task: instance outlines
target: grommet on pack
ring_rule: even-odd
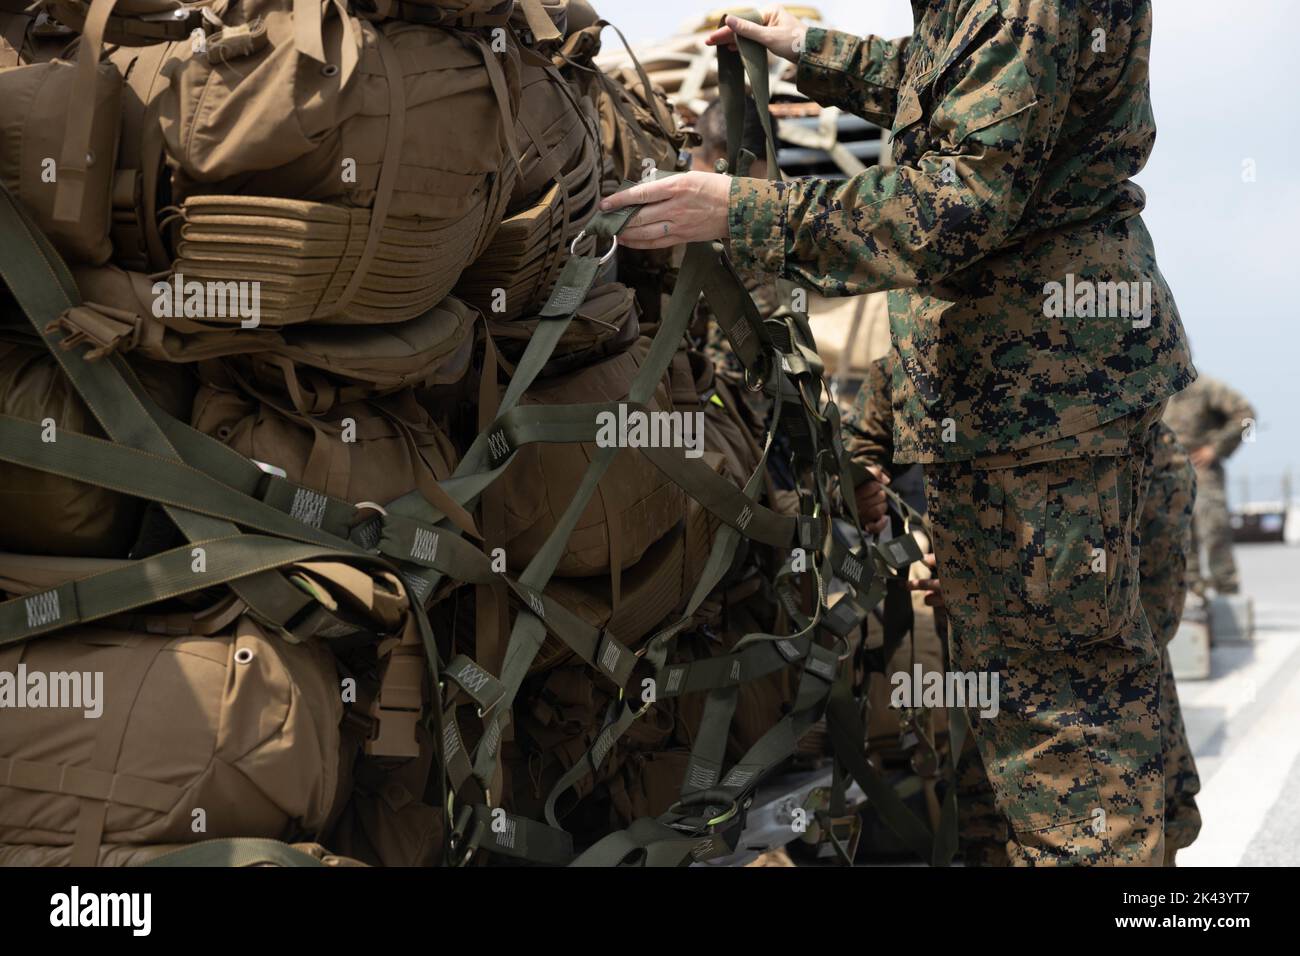
[[[338,74],[340,68],[335,64],[326,64],[321,67],[320,72],[322,76],[331,77]]]
[[[254,653],[251,648],[243,647],[236,650],[234,654],[234,659],[237,664],[249,664],[254,658]]]

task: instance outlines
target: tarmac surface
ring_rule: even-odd
[[[1255,600],[1255,640],[1249,645],[1211,647],[1212,671],[1209,680],[1179,682],[1179,694],[1189,738],[1203,784],[1198,801],[1204,823],[1198,841],[1178,854],[1178,866],[1294,866],[1300,864],[1300,547],[1256,544],[1236,546],[1243,591]]]

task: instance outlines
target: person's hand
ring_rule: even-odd
[[[731,177],[722,174],[692,171],[637,185],[607,198],[599,204],[603,212],[638,204],[644,206],[632,218],[618,237],[620,245],[635,249],[661,249],[688,242],[711,241],[725,238],[728,233],[728,211]]]
[[[925,593],[924,602],[929,607],[946,607],[941,586],[940,580],[936,575],[929,578],[908,581],[908,590]],[[922,559],[924,564],[937,574],[937,559],[933,553],[927,553]]]
[[[1203,446],[1190,452],[1189,457],[1192,464],[1198,469],[1202,469],[1210,467],[1217,461],[1218,457],[1214,449],[1210,446]]]
[[[781,7],[774,7],[763,12],[764,23],[760,24],[731,15],[726,17],[726,25],[713,32],[706,40],[707,45],[736,47],[736,35],[757,42],[777,56],[796,63],[804,47],[807,25],[798,18]]]
[[[856,486],[855,495],[859,517],[862,521],[865,530],[874,535],[879,535],[888,527],[887,504],[884,485],[889,483],[889,479],[878,466],[867,466],[870,476]]]

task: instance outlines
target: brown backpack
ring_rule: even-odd
[[[519,100],[517,47],[510,43],[498,52],[484,34],[392,21],[374,24],[348,16],[328,16],[319,27],[323,53],[302,47],[303,36],[318,35],[294,20],[289,0],[248,0],[225,11],[226,26],[203,54],[182,47],[168,67],[170,86],[159,98],[159,114],[182,216],[176,271],[195,281],[241,279],[263,283],[264,321],[272,325],[311,320],[380,322],[409,320],[442,299],[496,231],[515,176],[513,129]],[[225,35],[234,37],[228,49],[220,45]]]
[[[684,493],[635,449],[619,449],[568,541],[555,574],[566,577],[589,576],[631,567],[686,514]],[[511,568],[523,569],[551,534],[596,451],[594,444],[541,444],[522,446],[497,484],[505,503],[505,551]],[[521,407],[616,401],[626,397],[630,384],[648,350],[651,340],[643,338],[629,350],[579,370],[535,383],[521,399]],[[672,409],[667,392],[661,387],[651,409]]]
[[[113,351],[162,362],[191,363],[216,357],[242,355],[259,366],[279,369],[282,392],[302,392],[306,370],[318,370],[382,391],[406,386],[427,387],[458,381],[468,371],[478,313],[452,296],[406,322],[363,326],[302,324],[281,329],[222,330],[201,319],[190,319],[182,315],[155,315],[159,295],[168,298],[168,312],[185,311],[174,308],[176,288],[170,277],[162,280],[112,267],[75,270],[75,278],[86,302],[60,315],[59,324],[70,346],[89,342],[91,359]]]
[[[122,865],[151,854],[143,848],[227,836],[286,837],[323,830],[335,805],[339,773],[339,724],[344,712],[332,654],[320,643],[290,644],[269,634],[247,617],[241,617],[219,633],[175,636],[89,626],[0,651],[0,672],[52,675],[89,681],[98,673],[102,682],[98,719],[84,719],[85,709],[48,706],[10,712],[0,726],[0,865]]]
[[[377,398],[359,398],[331,404],[332,394],[327,387],[303,396],[321,407],[295,408],[291,399],[276,392],[273,383],[261,384],[247,377],[232,363],[216,361],[203,365],[204,382],[196,396],[191,424],[275,473],[314,491],[356,504],[363,501],[385,504],[413,491],[424,491],[451,474],[458,459],[455,449],[442,430],[415,399],[412,389],[405,389]]]
[[[21,200],[59,251],[72,261],[97,265],[107,261],[112,251],[109,239],[114,171],[118,142],[122,81],[112,64],[100,64],[92,70],[92,90],[81,90],[77,65],[58,59],[46,62],[0,69],[0,181]],[[65,129],[59,119],[79,97],[91,113],[80,175],[67,165]],[[77,192],[67,188],[70,177],[81,175]]]
[[[97,557],[125,557],[135,540],[143,507],[141,501],[100,487],[0,461],[0,550],[40,554]],[[35,422],[48,422],[51,441],[63,430],[104,437],[97,421],[72,388],[54,358],[42,346],[14,338],[8,341],[0,338],[0,413]],[[153,397],[172,414],[186,415],[194,388],[181,368],[137,360],[132,365]]]

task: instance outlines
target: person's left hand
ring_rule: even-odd
[[[643,205],[619,235],[619,244],[634,249],[661,249],[689,242],[711,241],[725,238],[728,233],[728,211],[731,177],[723,174],[691,171],[633,187],[602,200],[601,211],[611,211],[633,204]]]
[[[1208,445],[1195,449],[1189,453],[1189,457],[1192,464],[1198,469],[1204,469],[1213,465],[1217,459],[1217,455],[1213,447]]]

